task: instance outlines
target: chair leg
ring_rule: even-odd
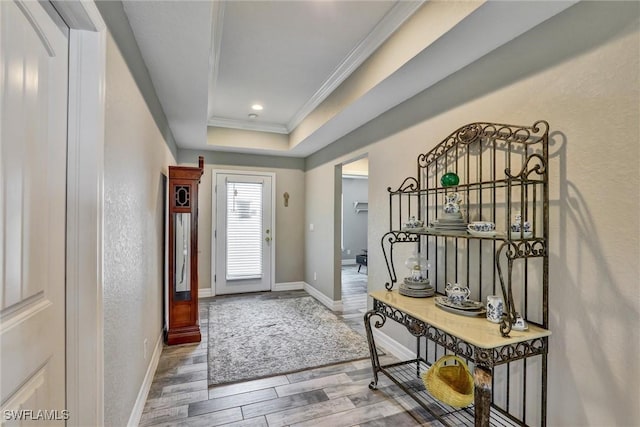
[[[360,273],[360,270],[362,266],[362,264],[359,264],[358,269],[358,273]]]

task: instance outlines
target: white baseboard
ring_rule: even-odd
[[[400,360],[408,360],[415,359],[416,355],[416,352],[411,350],[398,342],[381,331],[377,329],[374,329],[373,332],[376,345],[382,347],[394,356]]]
[[[130,427],[135,427],[139,425],[143,411],[148,395],[160,358],[163,348],[163,332],[161,332],[155,345],[154,351],[145,376],[129,419],[127,426]]]
[[[304,289],[305,282],[285,282],[281,283],[276,283],[272,289],[272,291],[279,291],[300,290]],[[199,288],[198,293],[198,297],[201,298],[211,297],[215,296],[215,292],[213,288]]]
[[[213,288],[199,288],[198,291],[198,298],[203,298],[215,296],[215,293]]]
[[[336,301],[332,300],[312,286],[305,282],[304,283],[304,290],[332,311],[342,311],[343,305],[341,300]]]
[[[356,260],[355,258],[353,259],[342,259],[341,264],[344,265],[356,265]]]
[[[300,290],[304,289],[305,282],[300,281],[298,282],[290,282],[276,283],[272,289],[272,291],[281,291]]]

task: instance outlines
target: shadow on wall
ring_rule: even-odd
[[[640,350],[637,339],[626,339],[630,325],[640,325],[640,315],[636,306],[625,298],[621,291],[627,284],[617,282],[602,251],[603,242],[591,213],[591,209],[578,187],[567,179],[567,137],[559,131],[550,134],[550,160],[557,157],[559,176],[559,200],[550,201],[551,216],[556,216],[559,234],[550,238],[558,240],[558,253],[550,252],[550,267],[553,272],[550,279],[550,327],[552,331],[549,372],[550,385],[553,378],[561,378],[550,387],[548,403],[550,413],[563,414],[567,417],[564,421],[572,425],[588,425],[594,421],[588,419],[589,400],[584,400],[585,396],[594,401],[602,400],[601,391],[606,389],[608,402],[630,403],[630,396],[635,394],[629,387],[638,387],[635,379],[640,378],[637,355]],[[603,343],[616,338],[622,342],[615,348],[616,356],[622,353],[627,355],[619,358],[629,365],[613,373],[612,352]],[[633,410],[621,413],[612,407],[608,414],[611,418],[611,425],[628,425],[632,421],[624,417]],[[571,367],[577,362],[581,364],[574,372],[589,372],[592,378],[580,380],[572,371],[565,369],[559,372],[560,367]],[[584,266],[597,266],[584,271],[597,270],[597,277],[587,277],[588,273],[583,273]],[[597,384],[599,389],[584,393],[585,381],[589,384]],[[580,343],[587,348],[583,349],[571,347],[572,343]],[[568,242],[572,242],[575,250],[568,247]],[[620,379],[620,372],[625,372],[625,377]],[[580,358],[571,357],[580,352]],[[583,396],[581,401],[574,396]]]
[[[350,133],[306,159],[307,170],[374,142],[388,137],[466,103],[557,65],[572,59],[635,30],[640,6],[637,2],[589,2],[578,3],[501,47],[465,67]]]

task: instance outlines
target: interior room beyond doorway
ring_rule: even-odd
[[[357,310],[366,307],[367,281],[367,259],[368,197],[368,178],[369,170],[367,156],[349,162],[342,165],[342,207],[341,230],[341,297],[343,305],[347,309]]]

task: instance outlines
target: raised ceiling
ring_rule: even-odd
[[[374,30],[384,31],[383,40],[389,35],[388,29],[383,27],[383,19],[396,3],[391,1],[344,1],[300,2],[269,1],[255,2],[236,1],[226,3],[222,12],[222,35],[219,53],[217,76],[211,95],[210,123],[214,125],[230,125],[290,133],[314,107],[313,100],[321,101],[323,94],[330,93],[330,85],[338,83],[345,77],[344,67],[355,68],[354,61],[366,59],[366,55],[357,56],[356,48],[370,42]],[[263,105],[263,111],[252,111],[250,107],[256,103]],[[378,46],[368,46],[367,56]],[[251,113],[259,115],[254,119],[247,118]]]
[[[145,1],[123,0],[124,8],[178,147],[199,150],[217,150],[304,157],[313,153],[573,4],[576,1],[538,2],[487,2],[359,1]],[[265,107],[260,111],[251,111],[251,105],[257,103]]]

